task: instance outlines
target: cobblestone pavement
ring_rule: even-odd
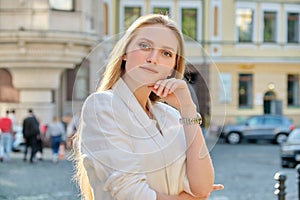
[[[73,167],[71,162],[66,160],[62,160],[55,164],[51,159],[51,153],[50,149],[46,148],[44,150],[44,160],[31,164],[28,161],[23,163],[23,153],[19,152],[12,153],[12,161],[0,163],[0,199],[3,200],[79,200],[78,191],[71,179]]]
[[[276,182],[273,178],[276,172],[282,172],[287,176],[286,185],[286,200],[294,200],[298,199],[298,174],[295,169],[291,169],[281,168],[280,159],[280,146],[266,143],[230,145],[220,142],[212,149],[211,154],[215,169],[215,182],[224,184],[225,188],[221,191],[213,192],[208,200],[277,200],[279,197],[274,195],[274,186]]]
[[[286,200],[296,200],[298,196],[297,179],[298,176],[295,169],[284,169],[280,167],[279,146],[265,143],[230,145],[220,142],[214,146],[211,152],[212,159],[215,167],[215,182],[225,184],[225,189],[221,191],[217,191],[212,193],[208,200],[276,200],[279,198],[274,195],[274,186],[276,182],[273,178],[276,172],[281,171],[287,175],[287,179]],[[12,161],[0,163],[0,200],[79,200],[78,191],[71,179],[73,168],[71,161],[63,160],[56,164],[52,163],[51,158],[51,153],[49,149],[45,149],[44,157],[44,161],[39,162],[32,164],[22,161],[23,153],[13,153]]]

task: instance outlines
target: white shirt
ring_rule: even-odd
[[[121,78],[111,90],[91,94],[83,105],[82,122],[79,129],[81,136],[81,150],[84,156],[84,163],[93,191],[95,200],[156,200],[156,191],[167,194],[175,195],[185,191],[191,194],[188,181],[186,174],[186,144],[183,127],[179,122],[180,115],[178,111],[171,107],[163,103],[153,103],[150,109],[161,129],[161,133],[158,129],[154,120],[151,120],[143,110],[136,99],[123,80]]]

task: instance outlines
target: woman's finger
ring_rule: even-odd
[[[212,190],[213,191],[220,190],[224,189],[224,185],[220,184],[214,184]]]
[[[154,87],[156,90],[156,94],[161,97],[164,89],[165,87],[166,82],[164,80],[160,80],[156,82],[154,86]]]

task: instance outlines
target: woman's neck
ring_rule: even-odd
[[[148,111],[147,104],[151,91],[148,87],[147,85],[142,85],[134,80],[129,76],[128,75],[124,75],[122,78],[134,95],[141,106],[145,111],[146,112]]]

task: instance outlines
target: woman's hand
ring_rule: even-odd
[[[174,107],[180,111],[184,107],[190,106],[194,106],[193,99],[192,101],[191,95],[186,82],[184,80],[172,78],[170,79],[166,79],[157,81],[154,85],[150,87],[153,92],[163,100],[170,105]]]

